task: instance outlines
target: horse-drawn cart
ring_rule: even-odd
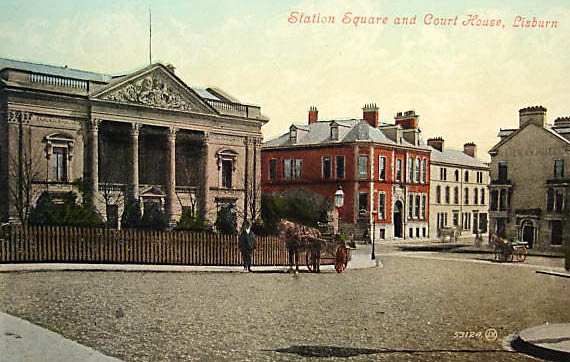
[[[348,262],[350,259],[350,248],[343,241],[334,239],[332,240],[311,238],[313,242],[321,246],[317,248],[311,248],[306,251],[306,264],[309,272],[319,272],[319,265],[324,262],[326,264],[333,263],[335,269],[338,273],[342,273],[347,267]]]
[[[309,272],[320,272],[320,264],[323,259],[334,262],[335,270],[339,273],[343,272],[346,268],[350,257],[350,249],[345,242],[335,237],[329,238],[323,237],[322,233],[317,229],[294,223],[287,220],[282,220],[279,225],[280,234],[284,239],[288,255],[290,270],[295,266],[297,272],[299,269],[299,256],[300,252],[304,251],[306,255],[305,260],[306,265]]]

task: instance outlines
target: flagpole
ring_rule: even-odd
[[[149,4],[149,64],[152,64],[152,18],[151,7]]]

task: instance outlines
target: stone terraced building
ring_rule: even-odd
[[[18,222],[22,217],[21,212],[31,205],[44,193],[55,195],[78,191],[77,182],[82,179],[85,191],[77,195],[94,206],[110,226],[118,228],[126,200],[138,200],[143,211],[154,209],[162,211],[172,226],[184,211],[201,215],[213,223],[218,208],[227,207],[245,218],[258,208],[257,190],[260,186],[260,166],[261,126],[268,121],[260,112],[260,107],[241,103],[218,89],[190,87],[176,75],[172,66],[153,64],[134,72],[115,76],[60,67],[4,59],[0,59],[0,220]]]
[[[515,129],[501,129],[499,133],[500,140],[489,152],[492,158],[490,168],[491,179],[490,186],[490,230],[502,237],[510,237],[526,241],[534,248],[561,250],[563,246],[570,244],[570,210],[569,206],[570,184],[570,117],[559,117],[551,124],[547,123],[546,108],[539,106],[519,109],[519,127]]]
[[[432,148],[430,170],[431,177],[430,184],[431,189],[430,208],[430,237],[438,237],[442,228],[454,227],[454,230],[464,236],[488,233],[488,212],[489,198],[488,194],[489,174],[489,166],[477,158],[477,146],[473,143],[465,143],[463,151],[444,148],[444,139],[439,137],[426,140],[428,145]]]

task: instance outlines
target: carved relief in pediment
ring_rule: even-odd
[[[159,72],[153,72],[140,78],[137,78],[119,88],[102,95],[100,99],[129,103],[139,104],[159,108],[186,111],[195,111],[205,109],[198,102],[191,99],[189,95],[183,95],[173,81],[169,79]]]

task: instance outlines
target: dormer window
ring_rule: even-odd
[[[331,140],[336,141],[340,140],[339,139],[339,129],[338,124],[332,123],[330,127],[330,136]]]
[[[295,143],[297,142],[297,138],[298,134],[297,129],[296,127],[291,127],[290,129],[289,136],[289,140],[291,143]]]

